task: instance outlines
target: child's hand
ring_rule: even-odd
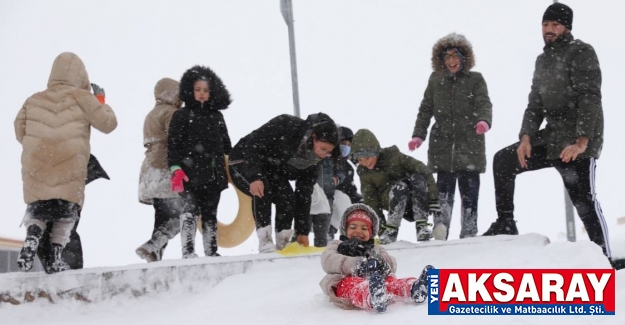
[[[383,277],[387,277],[391,271],[390,266],[382,257],[374,255],[375,256],[370,256],[364,259],[357,267],[357,276],[361,277],[365,277],[370,275],[376,272],[380,273]]]
[[[343,255],[355,257],[356,256],[364,256],[367,249],[363,242],[362,242],[356,238],[352,238],[344,241],[340,243],[337,249],[338,252]]]
[[[184,191],[184,182],[188,182],[190,180],[189,179],[182,169],[177,169],[172,173],[171,178],[171,189],[173,192],[180,193]]]

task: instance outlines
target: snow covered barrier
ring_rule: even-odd
[[[321,253],[288,257],[274,253],[214,258],[206,257],[189,260],[169,260],[148,264],[138,264],[119,267],[96,268],[68,271],[52,275],[48,275],[42,272],[0,274],[0,303],[20,304],[38,299],[53,302],[64,299],[72,299],[87,302],[97,302],[120,298],[132,299],[148,295],[153,295],[168,292],[199,292],[212,288],[229,276],[246,273],[256,264],[271,263],[276,260],[295,259],[318,259]],[[387,250],[396,251],[411,250],[420,255],[419,251],[426,250],[436,255],[451,251],[466,255],[470,252],[479,252],[494,246],[542,247],[549,244],[548,238],[535,234],[518,236],[477,237],[444,242],[434,241],[418,244],[400,241],[387,246]]]

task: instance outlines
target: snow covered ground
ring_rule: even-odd
[[[44,300],[18,306],[0,305],[0,324],[11,325],[45,324],[50,325],[88,325],[131,324],[138,325],[205,324],[328,324],[334,322],[345,324],[421,324],[426,323],[471,325],[476,324],[568,324],[625,324],[625,271],[617,272],[616,316],[428,316],[426,306],[399,303],[391,305],[386,313],[379,315],[364,311],[344,311],[333,306],[321,292],[318,283],[324,275],[318,257],[293,259],[281,258],[270,261],[255,263],[246,273],[230,276],[217,285],[206,282],[197,282],[192,293],[183,287],[174,287],[170,292],[135,298],[120,297],[96,304],[89,304],[73,301],[62,301],[56,304],[50,304]],[[440,268],[608,268],[609,264],[597,246],[586,241],[574,243],[558,242],[544,246],[544,237],[536,234],[511,237],[512,241],[503,241],[499,238],[474,238],[461,241],[450,241],[448,246],[435,242],[409,249],[389,250],[398,260],[398,277],[416,276],[427,263]],[[167,265],[190,263],[184,260],[160,262]],[[410,245],[399,242],[389,247],[405,247]],[[157,268],[160,263],[150,264],[150,268]],[[86,269],[78,272],[90,272]]]

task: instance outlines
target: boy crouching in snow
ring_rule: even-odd
[[[350,206],[342,216],[340,224],[340,239],[330,242],[321,257],[322,268],[327,274],[320,283],[323,292],[330,297],[330,301],[339,307],[345,309],[374,309],[379,312],[385,311],[389,301],[406,300],[421,303],[427,298],[427,271],[434,267],[427,265],[418,279],[412,277],[408,278],[398,279],[394,276],[397,267],[395,258],[389,255],[382,246],[374,244],[374,234],[378,233],[379,223],[377,215],[368,205],[358,203]]]

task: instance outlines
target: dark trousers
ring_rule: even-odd
[[[428,221],[428,196],[427,181],[423,175],[419,174],[414,174],[408,178],[397,182],[391,186],[389,202],[389,212],[386,224],[398,229],[402,219],[409,221]]]
[[[602,248],[605,255],[610,259],[611,253],[609,245],[608,228],[595,192],[595,181],[596,163],[595,158],[579,158],[568,163],[563,163],[560,159],[552,160],[547,160],[547,149],[545,145],[532,147],[531,158],[526,158],[528,169],[522,169],[518,161],[517,150],[520,143],[516,143],[497,152],[494,158],[493,168],[495,185],[496,205],[499,219],[513,219],[515,180],[517,175],[527,171],[539,170],[545,168],[553,167],[560,173],[566,189],[591,240]]]
[[[154,238],[158,235],[163,234],[169,239],[175,237],[180,231],[180,216],[182,213],[183,204],[181,199],[177,198],[161,199],[155,198],[153,201],[153,205],[155,212],[154,229],[153,227],[152,238]],[[167,242],[162,247],[160,253],[162,257],[163,252],[167,245]]]
[[[470,171],[462,171],[450,173],[449,172],[437,171],[437,184],[442,213],[435,217],[434,224],[441,222],[447,227],[447,238],[449,234],[450,225],[452,217],[455,195],[456,183],[458,183],[461,199],[461,229],[460,238],[471,237],[477,235],[477,218],[480,183],[480,177],[478,172]]]
[[[205,253],[209,255],[217,252],[217,210],[220,199],[221,191],[212,189],[208,185],[194,187],[188,186],[181,194],[183,205],[182,214],[191,214],[195,220],[199,216],[201,216],[201,222]]]
[[[287,177],[283,175],[267,173],[262,181],[264,185],[264,196],[260,198],[252,195],[252,209],[257,229],[271,225],[272,204],[276,204],[275,227],[275,232],[278,233],[283,230],[287,230],[292,228],[294,217],[294,211],[295,193]],[[245,170],[247,162],[243,162],[235,165],[230,165],[230,172],[233,184],[242,192],[250,196],[249,182],[239,170]]]

